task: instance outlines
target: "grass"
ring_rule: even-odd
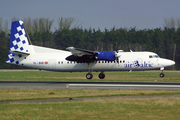
[[[107,97],[114,96],[129,96],[146,95],[170,95],[179,94],[180,96],[180,91],[170,91],[160,90],[162,91],[156,90],[108,90],[90,89],[86,89],[80,90],[82,89],[0,89],[0,101],[5,101],[22,100],[39,99],[58,98],[71,98],[90,97],[104,97],[109,96]]]
[[[4,81],[10,80],[19,81],[23,80],[30,81],[122,81],[126,82],[130,81],[137,82],[155,82],[153,81],[162,82],[180,82],[180,73],[178,72],[163,72],[165,73],[165,77],[164,78],[160,78],[159,75],[160,71],[138,71],[134,71],[130,73],[126,71],[127,72],[105,72],[106,77],[102,80],[98,78],[98,76],[99,72],[93,72],[93,76],[94,76],[92,80],[87,80],[85,76],[86,74],[86,72],[81,72],[83,73],[77,72],[70,73],[68,72],[58,72],[40,71],[26,71],[20,70],[18,71],[0,71],[0,80],[6,80]]]
[[[86,89],[82,90],[68,89],[0,89],[0,101],[7,101],[22,100],[37,99],[60,98],[69,98],[69,101],[64,102],[44,103],[28,103],[24,104],[20,103],[10,104],[6,104],[0,105],[0,120],[18,119],[19,120],[32,120],[30,119],[37,120],[46,119],[50,120],[59,119],[63,120],[68,119],[79,120],[83,119],[90,120],[94,119],[97,120],[107,120],[111,119],[118,120],[122,119],[123,120],[127,119],[140,120],[162,120],[167,119],[178,120],[180,117],[180,101],[179,97],[137,98],[123,98],[101,99],[92,100],[74,101],[73,98],[84,97],[101,97],[108,96],[106,97],[115,96],[131,96],[154,95],[169,95],[180,94],[180,91],[151,90],[108,90]],[[129,81],[142,82],[155,82],[155,80],[158,82],[180,82],[180,76],[179,72],[165,72],[165,77],[160,79],[159,75],[160,71],[144,72],[105,72],[106,76],[105,80],[101,80],[97,77],[99,73],[93,72],[94,76],[92,80],[87,80],[85,77],[86,72],[80,73],[64,73],[58,72],[36,71],[25,71],[21,70],[17,71],[6,71],[2,70],[4,71],[0,71],[0,80],[11,80],[25,81],[23,80],[32,81],[120,81],[131,82]]]
[[[108,119],[117,120],[126,120],[124,119],[142,120],[146,119],[147,120],[163,120],[165,119],[170,120],[168,119],[178,120],[180,117],[180,108],[179,110],[180,104],[180,98],[176,98],[172,97],[173,98],[152,98],[126,99],[114,99],[100,100],[102,99],[94,100],[75,101],[61,102],[51,103],[29,104],[12,104],[0,105],[0,113],[1,119],[5,120],[8,119],[28,120],[35,119],[33,120],[46,119],[59,119],[63,120],[67,119],[72,120],[79,120],[83,119],[88,120],[110,120]]]

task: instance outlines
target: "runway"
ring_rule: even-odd
[[[55,81],[0,81],[0,89],[15,89],[37,89],[120,89],[124,90],[135,89],[154,90],[180,90],[180,83],[170,83],[152,82],[94,82],[88,81],[90,82],[71,82],[61,81],[63,82]]]
[[[180,90],[180,83],[168,83],[148,82],[70,82],[62,81],[64,82],[54,81],[0,81],[0,89],[107,89],[132,90],[138,89],[149,90]],[[122,98],[143,98],[162,97],[180,97],[180,95],[151,95],[149,96],[121,96],[101,97],[97,97],[77,98],[73,98],[73,101],[94,100],[95,99],[103,99]],[[46,99],[32,100],[28,100],[8,101],[0,101],[0,104],[4,104],[21,103],[37,103],[56,102],[65,102],[70,100],[67,98],[60,98],[58,99]]]

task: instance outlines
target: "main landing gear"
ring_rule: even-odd
[[[93,77],[94,76],[90,73],[87,73],[86,76],[87,79],[92,79]],[[100,80],[101,79],[104,79],[105,77],[105,75],[102,71],[99,75]]]
[[[94,76],[90,73],[87,73],[86,76],[87,79],[92,79],[93,77]]]
[[[102,71],[99,75],[100,80],[101,79],[104,79],[105,77],[105,75]]]
[[[88,64],[88,73],[86,75],[87,80],[88,79],[92,79],[93,77],[93,75],[92,75],[89,63]],[[102,71],[99,75],[100,80],[101,79],[104,79],[105,77],[104,71],[103,73]]]
[[[93,77],[92,73],[91,75],[90,65],[89,64],[91,63],[88,63],[88,73],[86,75],[87,80],[88,79],[92,79]]]

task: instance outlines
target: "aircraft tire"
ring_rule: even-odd
[[[94,76],[90,73],[87,73],[86,76],[87,79],[92,79],[93,77]]]
[[[99,76],[100,79],[104,79],[105,78],[105,74],[104,73],[100,73]]]
[[[164,73],[160,73],[159,77],[160,76],[162,78],[165,76]]]

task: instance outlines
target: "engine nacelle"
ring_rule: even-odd
[[[116,57],[115,52],[107,51],[98,51],[98,54],[96,55],[83,55],[82,57],[74,56],[76,55],[71,55],[66,58],[66,60],[70,61],[83,62],[89,63],[92,62],[100,60],[111,61],[117,60],[115,59]]]
[[[113,61],[115,60],[115,52],[107,51],[98,51],[99,54],[95,56],[96,60],[100,60]]]
[[[94,62],[96,59],[92,56],[85,55],[81,57],[73,56],[75,55],[71,55],[67,57],[66,60],[71,61],[82,62],[91,63],[89,62]]]

